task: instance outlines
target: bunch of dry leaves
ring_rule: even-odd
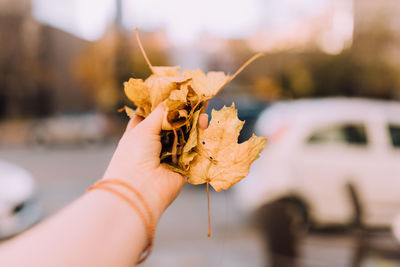
[[[249,59],[234,75],[227,75],[223,72],[211,72],[205,73],[201,70],[185,70],[180,72],[178,66],[166,67],[158,67],[152,66],[145,53],[136,29],[136,34],[139,46],[152,72],[146,80],[130,78],[124,85],[124,89],[127,96],[137,108],[134,110],[126,106],[124,108],[129,118],[134,114],[146,117],[162,102],[167,111],[163,121],[161,134],[162,148],[160,159],[163,165],[168,168],[188,177],[188,183],[199,184],[207,183],[207,197],[209,184],[217,191],[226,190],[246,176],[249,170],[250,165],[264,148],[266,138],[253,135],[248,141],[238,144],[238,136],[245,122],[238,120],[236,106],[224,107],[218,111],[213,110],[211,120],[207,130],[200,129],[197,124],[199,115],[204,112],[208,102],[213,97],[226,85],[231,81],[248,65],[263,54],[258,54]]]

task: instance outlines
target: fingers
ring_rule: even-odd
[[[128,123],[126,128],[125,132],[128,132],[134,129],[143,119],[143,118],[137,115],[133,115],[133,116]]]
[[[204,113],[203,113],[201,114],[200,114],[198,122],[199,127],[202,129],[206,129],[208,125],[208,114]]]
[[[159,134],[161,130],[162,124],[165,114],[165,110],[162,104],[159,104],[156,109],[152,111],[152,113],[145,119],[143,121],[140,126],[143,130],[150,134]]]

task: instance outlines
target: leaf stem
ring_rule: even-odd
[[[264,54],[262,53],[257,53],[257,54],[253,56],[244,63],[230,78],[226,80],[226,82],[216,91],[218,92],[234,79],[237,75],[241,73],[247,66],[260,57],[264,56]]]
[[[262,53],[257,53],[257,54],[253,56],[249,59],[234,73],[229,80],[229,82],[231,81],[240,73],[250,64],[257,59],[265,55]]]
[[[207,196],[208,212],[208,232],[207,237],[210,237],[211,235],[211,231],[210,216],[210,204],[209,189],[209,183],[207,180]]]
[[[138,43],[139,47],[146,62],[153,73],[154,73],[154,71],[153,67],[148,58],[142,45],[141,41],[139,37],[139,32],[137,27],[136,26],[135,31],[136,39]]]

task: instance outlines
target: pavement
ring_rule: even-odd
[[[199,267],[210,266],[215,267],[265,266],[268,259],[260,233],[250,224],[248,219],[238,209],[231,191],[217,193],[211,190],[211,222],[212,226],[211,237],[207,239],[207,206],[206,191],[204,186],[195,186],[187,184],[178,198],[167,210],[161,219],[157,229],[154,249],[152,254],[141,266],[147,267],[154,266]],[[108,144],[99,146],[46,148],[38,147],[4,148],[0,150],[0,158],[17,164],[27,169],[34,175],[37,181],[38,199],[42,206],[44,217],[50,216],[70,203],[84,193],[87,188],[102,176],[117,144]],[[298,266],[317,267],[350,266],[355,254],[357,242],[353,235],[342,233],[336,234],[314,233],[307,236],[301,243],[302,255],[298,262]],[[383,258],[379,256],[369,255],[362,260],[361,266],[400,266],[400,262]],[[392,239],[389,235],[386,240]]]

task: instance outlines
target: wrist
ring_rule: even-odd
[[[145,226],[148,237],[148,244],[146,247],[144,252],[138,262],[139,263],[145,260],[150,253],[152,249],[154,237],[156,226],[156,221],[158,221],[159,215],[157,214],[155,219],[154,213],[154,206],[152,202],[148,202],[144,197],[142,192],[140,192],[128,182],[120,179],[104,178],[88,189],[90,191],[96,189],[107,191],[112,194],[116,196],[128,204],[135,212],[140,218],[144,226]]]
[[[152,183],[146,177],[137,175],[137,177],[128,177],[124,178],[104,176],[101,181],[109,181],[118,180],[129,185],[134,190],[140,195],[140,197],[135,193],[129,189],[123,186],[117,187],[121,192],[130,198],[136,203],[144,210],[146,210],[146,205],[149,209],[145,212],[153,218],[155,226],[157,225],[160,218],[166,207],[163,207],[163,202],[159,196],[154,190],[150,183]]]
[[[97,183],[87,190],[91,192],[84,199],[91,203],[92,217],[101,218],[97,224],[96,222],[96,228],[103,227],[109,228],[108,231],[103,231],[114,237],[114,240],[124,240],[123,236],[127,236],[134,237],[136,244],[133,249],[129,249],[129,251],[133,251],[132,258],[135,262],[137,259],[144,260],[151,250],[151,247],[154,236],[154,231],[151,231],[148,220],[135,208],[132,209],[132,205],[118,194],[115,194],[105,188],[114,188],[107,184],[101,185]],[[99,215],[96,217],[96,209]],[[117,189],[113,192],[119,192]],[[115,238],[116,236],[120,236],[120,238]],[[123,246],[125,249],[127,246]]]

